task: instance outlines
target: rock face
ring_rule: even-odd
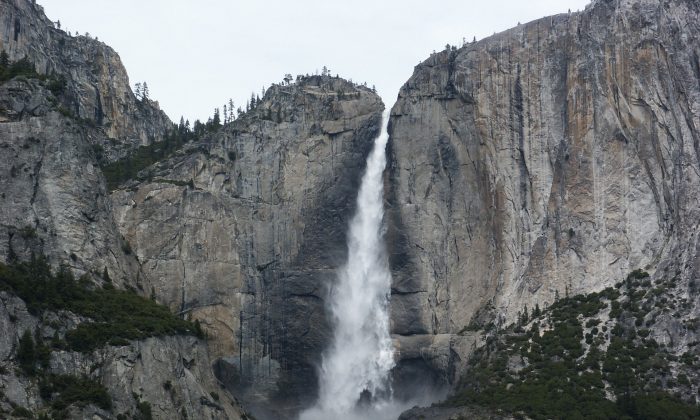
[[[338,78],[315,76],[300,78],[297,83],[273,86],[255,108],[218,132],[184,147],[176,155],[152,167],[148,181],[130,183],[109,196],[99,165],[127,155],[136,147],[159,140],[172,125],[153,101],[135,99],[117,53],[89,36],[72,37],[54,27],[37,4],[26,0],[0,0],[0,46],[12,63],[26,57],[47,80],[31,75],[0,83],[0,149],[7,158],[0,162],[0,259],[7,261],[44,254],[54,267],[64,263],[77,275],[100,276],[106,269],[116,286],[131,287],[164,303],[180,315],[200,320],[209,335],[206,346],[194,339],[170,337],[137,341],[122,347],[107,346],[95,355],[53,353],[50,373],[83,372],[103,382],[115,401],[113,414],[134,409],[133,391],[152,403],[157,418],[174,418],[183,408],[190,418],[238,418],[236,403],[216,403],[207,395],[215,388],[214,367],[219,380],[265,416],[282,417],[315,400],[316,366],[330,334],[323,302],[328,289],[345,257],[345,234],[367,155],[379,131],[384,104],[373,91]],[[11,374],[6,381],[22,382],[15,403],[34,410],[42,405],[35,384]],[[16,330],[0,348],[12,360],[20,330]],[[46,320],[30,318],[31,328],[47,329]],[[73,416],[112,415],[85,411]],[[167,393],[162,386],[165,382],[173,383]],[[99,361],[99,371],[90,370]]]
[[[80,274],[90,271],[101,272],[106,268],[115,281],[121,284],[132,283],[138,274],[138,263],[117,231],[111,212],[111,204],[104,185],[104,179],[97,163],[91,139],[105,136],[100,130],[85,125],[57,111],[52,101],[55,97],[37,80],[16,78],[0,86],[0,116],[5,116],[5,121],[0,123],[0,149],[4,158],[0,162],[0,202],[4,211],[0,213],[0,255],[4,260],[15,256],[27,260],[32,253],[46,255],[54,265],[67,263]]]
[[[113,419],[119,414],[138,415],[137,403],[142,401],[150,404],[153,417],[160,419],[191,418],[204,419],[236,419],[242,416],[237,403],[229,397],[214,378],[206,346],[194,337],[163,337],[134,342],[126,346],[111,346],[89,353],[55,351],[51,352],[50,369],[53,374],[83,375],[100,381],[109,391],[112,401],[112,409],[108,412],[91,405],[81,408],[71,407],[70,418],[95,418]],[[41,319],[29,314],[23,300],[4,292],[0,292],[0,323],[3,333],[0,339],[0,358],[3,362],[3,370],[0,376],[0,389],[4,395],[0,402],[0,413],[6,414],[12,411],[12,404],[35,411],[45,406],[41,398],[37,380],[16,374],[20,370],[12,364],[16,343],[25,331],[38,331],[48,343],[55,335],[63,337],[67,327],[80,321],[63,313],[44,313]]]
[[[165,131],[171,127],[171,122],[154,101],[137,99],[132,92],[127,74],[117,53],[102,42],[84,35],[69,36],[46,17],[41,6],[30,0],[0,0],[0,51],[5,51],[13,62],[25,57],[33,61],[39,74],[62,76],[67,82],[66,96],[61,98],[65,109],[81,119],[85,119],[102,128],[106,136],[97,143],[105,149],[105,158],[112,160],[122,156],[133,148],[161,140]]]
[[[0,201],[6,210],[0,216],[0,258],[15,255],[27,258],[31,252],[46,254],[54,265],[67,263],[81,274],[88,271],[101,272],[106,267],[111,276],[121,284],[139,278],[138,264],[115,227],[98,160],[109,160],[120,156],[137,146],[159,139],[172,124],[154,102],[137,100],[130,89],[127,75],[117,54],[108,46],[87,37],[72,37],[60,30],[45,16],[41,7],[29,0],[0,0],[0,50],[6,52],[11,62],[27,57],[40,75],[50,76],[51,80],[42,82],[34,78],[18,77],[0,86],[0,147],[7,158],[0,161]],[[51,81],[61,81],[66,85],[52,90]]]
[[[101,43],[84,37],[72,38],[54,28],[37,5],[25,0],[10,1],[2,0],[0,4],[0,49],[8,53],[11,63],[27,56],[35,64],[38,74],[50,77],[45,81],[35,75],[21,76],[0,82],[0,209],[0,261],[29,259],[32,254],[45,255],[54,267],[64,264],[77,275],[93,276],[106,270],[116,286],[141,288],[141,267],[129,245],[121,236],[113,217],[112,206],[98,162],[98,156],[104,148],[103,160],[115,158],[139,145],[159,139],[172,124],[153,102],[136,100],[130,90],[127,76],[115,52]],[[164,419],[178,418],[183,413],[192,418],[241,418],[242,412],[214,378],[208,346],[193,337],[163,337],[131,342],[128,346],[107,346],[91,354],[52,351],[50,373],[86,374],[106,386],[115,406],[111,412],[103,412],[90,405],[70,413],[71,418],[113,418],[122,413],[135,414],[138,402],[131,393],[150,403],[154,417]],[[36,380],[20,374],[16,367],[17,340],[25,330],[36,331],[50,338],[56,330],[51,322],[66,318],[66,314],[37,317],[28,314],[23,301],[2,291],[0,298],[0,323],[3,333],[0,343],[0,384],[3,388],[0,410],[7,415],[15,404],[34,411],[43,406]],[[54,90],[52,83],[61,79],[66,85]],[[222,395],[221,401],[215,401],[210,392]]]
[[[346,256],[345,234],[367,155],[380,128],[383,103],[373,91],[336,78],[311,76],[291,85],[271,87],[257,107],[209,138],[187,147],[180,155],[154,166],[151,181],[127,185],[111,195],[120,232],[132,245],[142,265],[146,290],[153,290],[159,301],[167,303],[175,312],[186,313],[202,322],[210,336],[210,348],[220,359],[216,366],[219,376],[252,407],[263,404],[252,412],[276,417],[289,415],[263,411],[273,405],[292,410],[315,400],[316,364],[330,337],[324,305],[327,289]]]
[[[687,0],[597,0],[580,13],[559,15],[534,21],[461,48],[438,52],[416,67],[391,112],[388,188],[391,264],[393,269],[392,328],[398,342],[408,342],[410,337],[427,335],[431,344],[444,335],[456,335],[479,316],[501,323],[512,322],[524,307],[544,306],[563,295],[598,291],[624,278],[634,268],[646,268],[656,277],[677,276],[682,297],[694,303],[687,316],[697,316],[698,254],[700,175],[700,3]],[[443,354],[452,354],[448,365],[423,360],[450,381],[456,380],[471,347],[456,347],[451,340],[443,339]],[[675,336],[687,348],[687,337]]]

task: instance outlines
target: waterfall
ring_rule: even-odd
[[[389,300],[391,279],[383,236],[383,173],[386,163],[388,112],[384,112],[381,131],[366,162],[366,170],[363,176],[357,199],[357,208],[349,227],[347,242],[348,250],[348,259],[338,272],[338,278],[331,292],[329,305],[334,331],[333,341],[324,354],[319,374],[319,397],[316,406],[301,414],[303,420],[379,419],[396,418],[396,414],[389,414],[386,410],[392,406],[389,374],[394,365],[393,348],[389,332]]]

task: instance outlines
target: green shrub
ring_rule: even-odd
[[[455,393],[444,404],[450,406],[473,405],[488,407],[515,414],[515,418],[550,419],[681,419],[700,418],[700,409],[692,402],[686,402],[669,394],[660,392],[662,378],[670,384],[668,361],[674,358],[649,337],[649,329],[636,330],[635,326],[615,320],[629,320],[638,314],[639,305],[624,299],[622,305],[616,300],[623,294],[619,291],[609,288],[601,292],[558,299],[544,314],[550,328],[540,337],[539,332],[541,318],[536,318],[530,331],[519,332],[513,327],[488,337],[484,346],[476,350],[469,361],[469,367]],[[598,335],[601,311],[607,306],[601,299],[613,302],[610,315],[613,325],[610,342],[606,349],[598,346],[605,341]],[[516,372],[509,368],[507,361],[514,357],[522,357],[527,366]],[[635,271],[628,278],[628,283],[649,277],[645,272]],[[589,351],[584,354],[582,321],[592,331],[585,338]],[[689,379],[681,373],[676,382],[688,389],[691,385]],[[679,358],[685,363],[693,365],[695,357],[688,353]],[[634,288],[621,288],[628,298],[636,297]],[[607,398],[608,391],[614,394],[616,403]]]
[[[140,147],[127,156],[114,162],[102,166],[102,170],[107,182],[108,189],[112,191],[127,180],[133,179],[137,179],[138,173],[159,161],[169,158],[184,145],[196,139],[198,137],[192,132],[176,128],[168,132],[162,141],[153,143],[149,145]],[[185,181],[184,185],[188,185]]]
[[[152,411],[151,404],[146,401],[139,401],[137,404],[137,408],[138,412],[134,419],[139,420],[152,420]]]
[[[105,410],[110,410],[112,406],[112,400],[105,387],[99,383],[85,376],[61,375],[55,375],[51,374],[41,379],[39,383],[40,396],[50,402],[53,409],[62,410],[73,404],[77,404],[81,406],[91,403]]]
[[[24,407],[16,406],[11,413],[12,417],[25,418],[33,418],[33,415],[31,411]]]
[[[31,334],[29,330],[25,330],[22,336],[19,340],[17,354],[17,359],[21,369],[26,374],[32,376],[36,371],[36,361],[37,357],[36,353],[35,344]]]
[[[90,290],[88,281],[76,282],[68,269],[61,269],[54,276],[44,258],[33,258],[30,262],[7,265],[0,263],[0,290],[8,290],[24,300],[30,312],[36,316],[46,310],[66,310],[91,319],[91,322],[80,323],[74,330],[66,332],[66,342],[71,349],[81,351],[90,351],[107,344],[124,345],[130,341],[156,336],[183,334],[203,336],[201,328],[192,323],[174,316],[167,307],[131,292],[111,288]],[[28,362],[30,353],[29,340],[25,340],[24,344]],[[45,357],[46,348],[42,344],[40,357]],[[32,366],[40,360],[34,354]]]

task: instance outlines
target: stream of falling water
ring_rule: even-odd
[[[338,271],[338,280],[331,293],[329,304],[334,332],[333,341],[323,356],[319,381],[319,398],[315,406],[301,414],[301,420],[395,419],[402,409],[393,402],[389,374],[394,365],[393,348],[389,330],[389,301],[391,278],[383,236],[383,173],[386,163],[388,112],[384,113],[380,133],[367,160],[367,164],[358,195],[356,212],[351,221],[347,238],[348,252],[347,263]]]

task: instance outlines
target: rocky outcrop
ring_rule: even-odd
[[[101,131],[59,112],[53,101],[56,97],[36,79],[16,78],[0,86],[0,115],[6,119],[0,125],[0,149],[4,158],[0,162],[0,202],[4,211],[0,212],[0,256],[4,260],[18,258],[25,260],[33,254],[46,256],[55,265],[66,263],[78,273],[92,272],[102,273],[105,267],[118,284],[133,284],[138,275],[138,263],[130,251],[127,243],[120,237],[111,213],[111,205],[97,161],[91,139],[105,137]]]
[[[695,303],[685,316],[697,316],[698,252],[700,181],[700,79],[699,4],[691,0],[597,0],[580,13],[558,15],[531,22],[458,49],[452,48],[433,55],[415,68],[391,112],[388,187],[389,246],[393,271],[392,329],[400,342],[415,336],[459,335],[480,313],[497,324],[513,322],[520,310],[553,302],[559,295],[595,292],[622,280],[633,268],[647,268],[655,278],[677,277],[679,296]],[[443,355],[452,353],[451,370],[426,361],[454,381],[469,353],[443,339]],[[686,349],[689,344],[682,334],[676,337]]]
[[[193,337],[173,337],[151,338],[121,346],[109,346],[91,353],[64,351],[51,351],[49,370],[56,375],[84,376],[98,381],[109,390],[112,408],[108,411],[90,404],[82,407],[72,406],[69,414],[71,418],[92,418],[115,419],[119,415],[139,415],[138,403],[148,403],[154,419],[190,418],[205,419],[236,419],[242,417],[237,404],[221,387],[213,375],[207,349],[203,342]],[[0,374],[0,414],[11,413],[16,406],[23,407],[34,413],[45,412],[49,408],[40,394],[40,380],[22,374],[16,363],[16,344],[25,331],[37,332],[47,342],[64,336],[66,328],[81,321],[69,313],[45,313],[39,318],[31,315],[22,300],[5,292],[0,292],[0,324],[4,333],[0,339],[0,357],[2,370]]]
[[[176,311],[200,320],[210,335],[210,351],[220,359],[217,364],[218,374],[234,391],[261,413],[276,406],[293,410],[314,400],[316,385],[315,367],[330,335],[324,305],[327,288],[346,255],[345,234],[367,155],[379,130],[383,105],[379,97],[367,88],[325,75],[302,78],[292,85],[274,85],[255,108],[214,135],[189,146],[178,155],[151,168],[150,181],[129,184],[111,194],[119,230],[132,245],[144,271],[144,287]],[[274,418],[288,414],[273,413]]]
[[[115,51],[103,43],[86,35],[69,36],[46,17],[41,6],[30,0],[1,0],[0,5],[0,51],[5,51],[12,62],[26,57],[35,64],[37,73],[65,78],[67,86],[60,101],[67,111],[103,129],[107,137],[95,139],[105,151],[105,158],[112,160],[122,156],[138,146],[161,140],[164,134],[172,125],[169,119],[158,107],[158,103],[150,100],[138,100],[132,92],[127,73]]]
[[[154,102],[137,100],[131,92],[125,70],[115,52],[100,42],[84,37],[71,37],[56,29],[34,2],[1,0],[0,5],[0,49],[8,53],[11,63],[25,57],[35,64],[37,74],[29,72],[0,83],[0,209],[0,261],[28,260],[33,255],[45,255],[54,268],[62,264],[78,276],[87,274],[86,279],[101,277],[105,271],[117,287],[131,288],[145,295],[140,265],[129,244],[120,234],[113,216],[112,205],[98,161],[117,158],[140,144],[147,144],[162,137],[171,124]],[[132,342],[127,345],[108,346],[89,354],[53,350],[47,373],[86,374],[106,387],[114,405],[110,413],[90,405],[83,408],[71,407],[70,418],[112,418],[123,413],[135,415],[140,401],[150,402],[154,418],[225,418],[236,419],[242,416],[237,404],[219,385],[213,374],[209,350],[204,342],[191,337],[161,337]],[[21,299],[3,293],[0,314],[4,334],[0,343],[0,384],[3,388],[0,408],[5,416],[17,406],[37,413],[45,408],[46,400],[39,392],[37,380],[16,372],[17,339],[25,330],[38,331],[49,339],[56,330],[52,323],[67,314],[39,318],[28,314]],[[211,393],[221,396],[217,402]]]

